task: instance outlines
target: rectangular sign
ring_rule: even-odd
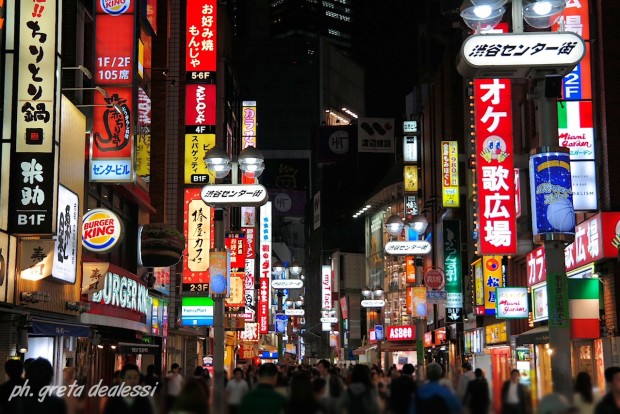
[[[563,26],[564,31],[573,32],[581,36],[586,41],[590,40],[589,4],[589,2],[585,0],[566,0],[566,6],[558,22],[552,26],[552,31],[560,31],[562,22],[564,27]]]
[[[215,177],[214,173],[207,169],[204,159],[208,150],[215,148],[216,138],[215,134],[185,134],[184,183],[187,184],[211,184],[215,183]]]
[[[245,317],[246,321],[256,321],[256,301],[255,278],[255,259],[246,258],[244,277],[244,297]]]
[[[549,273],[547,276],[547,295],[549,311],[548,314],[549,326],[554,327],[569,328],[569,314],[568,291],[568,284],[566,275],[562,274],[555,274]]]
[[[135,28],[134,15],[129,13],[119,14],[104,14],[96,14],[95,23],[95,66],[94,81],[96,85],[132,85],[134,73]]]
[[[256,135],[257,129],[256,102],[254,101],[242,101],[242,121],[241,125],[242,147],[241,149],[244,149],[250,146],[255,147],[257,146],[257,139]]]
[[[52,274],[53,279],[59,281],[72,284],[76,283],[77,272],[78,240],[78,218],[81,212],[79,209],[79,199],[78,195],[60,184],[58,191],[57,224],[57,233],[56,240],[54,244],[54,252]]]
[[[480,316],[485,315],[484,303],[484,275],[482,269],[482,259],[479,259],[472,263],[472,275],[474,286],[474,311],[475,315]]]
[[[394,152],[394,118],[358,118],[358,152],[390,153]]]
[[[571,161],[570,165],[571,169],[571,181],[573,194],[573,204],[575,211],[598,211],[598,190],[596,180],[596,161]]]
[[[410,341],[415,340],[415,327],[412,325],[401,325],[397,326],[387,326],[386,339],[390,341]]]
[[[548,310],[547,287],[545,282],[545,284],[532,288],[532,295],[533,317],[533,321],[536,322],[546,320],[548,319]]]
[[[418,141],[417,136],[404,136],[403,139],[403,156],[404,162],[408,162],[417,163],[418,161]]]
[[[595,160],[594,139],[593,110],[592,101],[562,101],[557,103],[558,115],[558,126],[559,146],[569,148],[571,161],[580,160]]]
[[[511,287],[509,288],[505,287],[503,288],[496,288],[496,301],[497,305],[496,310],[496,318],[528,318],[529,313],[528,298],[528,292],[526,287]]]
[[[209,275],[209,252],[213,245],[213,230],[212,209],[204,203],[200,197],[201,188],[186,188],[184,192],[184,232],[186,239],[186,253],[183,257],[183,291],[203,292],[208,290],[210,280]]]
[[[216,84],[186,84],[185,109],[185,126],[207,126],[216,124]]]
[[[214,305],[213,299],[206,297],[182,297],[182,309],[181,314],[182,326],[209,326],[213,325]]]
[[[272,207],[271,202],[267,202],[266,204],[260,207],[259,245],[259,250],[258,254],[259,262],[259,279],[257,316],[260,334],[265,334],[269,332],[269,315],[271,295],[271,270],[272,266],[271,262],[272,252],[271,238],[272,228]]]
[[[405,211],[404,212],[405,216],[404,216],[406,220],[410,220],[419,213],[419,204],[418,195],[405,195],[404,198],[404,207]]]
[[[484,278],[484,297],[485,315],[495,315],[496,303],[497,298],[496,295],[496,287],[504,287],[504,275],[503,273],[504,269],[502,263],[502,256],[483,256],[482,263],[482,267]]]
[[[245,232],[230,232],[226,234],[225,243],[226,247],[230,252],[230,266],[232,271],[241,271],[245,269],[246,259],[246,251],[245,247],[246,243]]]
[[[322,287],[321,292],[321,309],[331,309],[332,305],[332,274],[331,265],[322,265],[321,282]]]
[[[473,82],[475,87],[476,139],[476,173],[477,179],[480,235],[478,245],[479,254],[500,254],[504,255],[515,254],[517,250],[516,239],[516,220],[514,210],[514,181],[511,84],[510,79],[477,79]]]
[[[586,42],[586,51],[582,60],[569,73],[564,76],[563,81],[562,96],[564,100],[569,101],[592,100],[592,87],[591,64],[591,50],[590,43]]]
[[[150,182],[150,160],[151,138],[151,101],[149,97],[142,88],[138,88],[138,116],[136,132],[137,132],[136,141],[136,174],[144,179],[146,183]]]
[[[208,78],[214,78],[214,73],[217,69],[217,0],[188,0],[186,11],[186,30],[185,34],[186,48],[186,62],[185,69],[188,76],[188,80],[204,80]]]
[[[427,316],[427,290],[426,286],[412,286],[411,289],[412,300],[411,301],[412,318],[417,319],[425,319]]]
[[[620,212],[602,212],[575,226],[575,240],[565,248],[565,258],[566,272],[572,270],[605,258],[614,259],[618,258],[618,248],[620,245],[620,235],[618,235],[616,229],[620,227]]]
[[[445,287],[447,299],[446,307],[450,309],[448,316],[453,323],[462,320],[463,315],[462,272],[461,245],[461,236],[460,221],[456,220],[443,220],[443,239],[444,261]]]
[[[418,174],[418,165],[404,165],[403,170],[404,192],[418,192],[419,188],[418,183],[419,179]]]
[[[458,141],[441,141],[442,161],[442,206],[448,208],[454,208],[459,207],[460,203],[459,190],[459,176],[458,145]]]

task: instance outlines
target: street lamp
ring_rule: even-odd
[[[550,27],[557,22],[566,6],[565,0],[512,0],[512,13],[513,33],[519,33],[523,31],[522,20],[525,20],[531,27],[540,29]],[[468,27],[478,32],[488,30],[494,28],[501,20],[506,9],[504,6],[509,0],[466,0],[461,7],[461,16]]]
[[[407,229],[406,237],[410,241],[418,240],[423,236],[427,229],[428,225],[428,221],[425,216],[421,214],[416,214],[406,224],[401,217],[397,215],[390,216],[386,221],[386,230],[392,237],[399,237],[402,233],[403,229]],[[424,318],[415,318],[415,331],[417,358],[417,375],[416,375],[418,386],[422,385],[425,376],[424,353],[424,335],[426,328]],[[423,287],[423,258],[418,255],[414,255],[415,275],[415,287]]]
[[[227,288],[226,283],[219,283],[219,290],[215,292],[215,285],[211,284],[211,294],[214,301],[213,327],[214,333],[214,369],[213,402],[215,412],[225,412],[224,385],[225,374],[224,367],[225,340],[224,319],[224,299]],[[234,164],[228,154],[219,147],[214,147],[205,154],[204,161],[207,169],[213,172],[218,179],[224,178],[231,170]],[[243,173],[255,174],[264,161],[262,154],[252,146],[242,150],[238,157],[238,165]],[[224,205],[215,208],[214,217],[214,231],[215,239],[213,252],[225,251]]]
[[[284,280],[288,280],[288,274],[299,277],[304,269],[295,261],[291,264],[285,261],[284,264],[278,260],[273,263],[272,269],[273,273],[284,274]],[[274,322],[274,326],[277,325],[278,318],[285,317],[287,316],[283,313],[283,298],[284,294],[283,289],[288,288],[283,286],[277,289],[277,308],[276,315],[283,315],[281,316],[276,316]],[[276,332],[278,341],[277,343],[278,355],[278,362],[281,363],[283,359],[283,333],[276,328]],[[303,303],[303,299],[298,299],[294,301],[291,300],[291,304],[295,303],[300,300],[302,300],[300,307]],[[290,297],[287,297],[287,306],[289,306]]]
[[[362,301],[361,305],[366,308],[377,308],[377,321],[380,325],[381,329],[384,330],[385,318],[385,314],[381,310],[385,305],[385,301],[381,299],[384,294],[384,289],[378,285],[371,289],[367,286],[362,289],[361,294],[366,299]],[[382,330],[380,339],[376,337],[377,343],[377,360],[380,370],[382,363],[381,361],[383,334]],[[375,326],[375,335],[377,335],[377,329]],[[386,360],[386,369],[388,364]]]

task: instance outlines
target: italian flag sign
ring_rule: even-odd
[[[563,101],[558,103],[558,129],[565,129],[588,128],[593,128],[592,105],[592,101]]]
[[[594,133],[591,101],[563,101],[558,103],[558,130],[559,146],[569,148],[571,161],[582,160],[595,160],[594,141]]]
[[[590,278],[588,279],[568,279],[568,286],[569,306],[570,328],[570,339],[590,339],[600,337],[599,306],[599,299],[600,283],[597,278]]]

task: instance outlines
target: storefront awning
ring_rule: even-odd
[[[385,341],[382,344],[381,352],[386,352],[409,351],[416,351],[416,341],[401,341],[395,342],[389,341]]]
[[[375,343],[370,343],[355,349],[352,351],[354,355],[364,355],[366,351],[367,351],[376,347],[378,345]]]
[[[549,342],[549,330],[548,326],[540,326],[527,331],[526,331],[519,335],[517,335],[517,340],[516,342],[517,346],[527,345],[532,344],[545,344]]]
[[[90,333],[89,326],[85,325],[73,324],[51,321],[43,321],[34,319],[32,322],[32,331],[33,335],[48,336],[60,336],[83,337],[89,337]]]

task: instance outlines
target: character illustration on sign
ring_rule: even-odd
[[[71,235],[70,205],[66,205],[65,212],[59,215],[58,232],[58,261],[62,263],[70,257],[67,253],[67,249]]]
[[[612,244],[615,248],[620,250],[620,220],[616,223],[615,230],[615,235],[611,242]]]
[[[506,152],[506,143],[503,138],[496,135],[494,135],[486,138],[483,144],[484,149],[480,152],[480,156],[488,162],[495,160],[501,163],[507,158],[510,154]]]
[[[130,111],[125,98],[121,98],[118,94],[114,94],[109,98],[104,98],[107,104],[107,108],[103,114],[103,123],[105,126],[107,136],[104,137],[99,131],[95,132],[94,137],[95,143],[98,149],[103,152],[116,151],[121,150],[129,144],[131,137],[131,118]]]

